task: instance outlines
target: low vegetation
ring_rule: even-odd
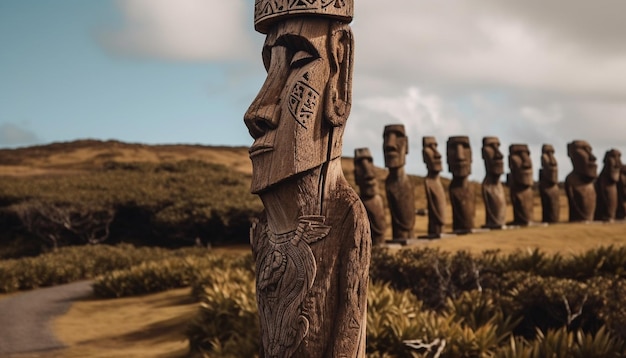
[[[367,352],[372,357],[625,357],[626,348],[626,304],[622,298],[626,295],[626,247],[600,247],[572,256],[548,255],[538,250],[504,253],[489,251],[478,255],[460,251],[455,253],[429,248],[407,249],[392,253],[386,249],[374,249],[370,273],[371,281],[368,300]],[[254,289],[253,261],[249,253],[218,254],[201,247],[175,250],[100,245],[66,248],[34,258],[1,261],[0,275],[5,291],[65,282],[95,276],[94,291],[99,297],[125,297],[185,286],[191,287],[191,295],[198,303],[198,310],[185,329],[192,357],[253,357],[258,350],[258,320]]]
[[[12,256],[18,256],[28,249],[36,254],[43,248],[54,248],[70,245],[106,242],[110,243],[127,242],[142,245],[173,247],[189,246],[197,242],[204,244],[234,243],[247,241],[250,221],[263,210],[259,199],[249,193],[249,178],[221,165],[189,160],[172,163],[125,163],[107,162],[102,169],[71,175],[36,176],[25,178],[0,176],[0,221],[4,222],[5,236],[2,240],[9,241],[6,235],[23,238],[13,246],[20,246],[22,250],[15,249]]]
[[[84,279],[94,278],[101,274],[106,278],[113,273],[121,270],[166,260],[189,259],[207,256],[207,248],[189,248],[174,250],[151,247],[136,247],[126,244],[115,246],[103,245],[66,247],[34,257],[25,257],[18,259],[0,260],[0,293],[4,293],[62,284]],[[123,295],[112,294],[108,296],[118,297]]]

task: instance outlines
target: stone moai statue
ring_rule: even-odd
[[[509,165],[510,173],[507,180],[510,192],[511,203],[513,207],[514,219],[512,224],[526,226],[533,222],[533,172],[529,149],[526,144],[513,144],[509,146]]]
[[[473,187],[468,179],[471,172],[472,154],[470,144],[469,137],[465,136],[450,136],[447,142],[447,161],[449,169],[453,176],[449,189],[450,202],[452,207],[453,217],[453,231],[461,233],[467,233],[472,231],[474,227],[475,209],[475,195]]]
[[[415,214],[415,203],[413,186],[408,176],[405,171],[406,157],[408,153],[408,138],[406,135],[404,125],[398,124],[384,126],[383,146],[385,165],[389,172],[385,181],[387,200],[391,216],[392,224],[392,233],[393,239],[408,239],[413,238],[414,234]]]
[[[558,184],[558,167],[556,159],[554,156],[555,151],[553,146],[545,143],[542,147],[541,165],[543,165],[539,171],[539,189],[542,207],[542,222],[549,223],[557,223],[560,219],[560,190]]]
[[[506,223],[506,199],[503,186],[500,180],[500,178],[504,171],[503,155],[500,150],[500,140],[496,137],[483,137],[482,156],[485,166],[485,177],[482,183],[482,193],[485,210],[485,228],[502,228]]]
[[[357,194],[344,177],[341,165],[342,139],[351,106],[351,90],[353,62],[353,35],[349,24],[353,15],[353,1],[319,1],[255,0],[254,17],[255,29],[266,35],[262,56],[267,73],[267,79],[244,116],[244,121],[254,141],[249,150],[253,171],[250,191],[259,196],[265,208],[263,215],[251,229],[250,236],[253,255],[256,265],[256,295],[260,318],[261,346],[260,357],[365,357],[366,311],[371,238],[366,210]]]
[[[375,174],[375,168],[373,164],[373,158],[368,148],[356,148],[354,154],[354,170],[355,180],[360,192],[360,197],[366,209],[370,224],[372,243],[375,245],[381,245],[385,241],[384,237],[387,226],[385,215],[385,210],[383,198],[379,193],[377,180]]]
[[[616,219],[621,220],[626,219],[626,164],[622,164],[621,171],[620,180],[617,185],[618,191],[618,207],[616,213]]]
[[[615,149],[611,149],[605,153],[604,160],[604,166],[595,183],[596,197],[596,207],[594,219],[601,221],[613,221],[616,217],[619,198],[618,197],[618,189],[617,185],[621,178],[621,171],[622,167],[621,156],[621,152]]]
[[[445,191],[441,182],[439,174],[442,170],[442,157],[437,148],[438,144],[435,137],[428,136],[424,136],[422,141],[423,147],[422,153],[424,162],[427,168],[427,175],[424,181],[425,191],[427,199],[428,211],[428,234],[432,236],[440,235],[445,222],[446,202]]]
[[[583,140],[575,140],[567,144],[568,154],[573,166],[573,170],[567,176],[565,180],[565,191],[568,199],[569,213],[569,222],[592,221],[594,216],[596,203],[596,194],[594,182],[597,176],[597,169],[596,158],[592,153],[592,149],[589,143]]]

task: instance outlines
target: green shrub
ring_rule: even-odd
[[[27,257],[19,259],[0,260],[0,292],[3,293],[61,284],[84,279],[89,279],[116,270],[127,268],[151,261],[157,261],[177,257],[202,257],[209,254],[208,249],[198,247],[175,250],[148,247],[136,248],[130,245],[111,246],[107,245],[97,245],[95,246],[85,246],[67,247],[35,257]]]
[[[244,268],[237,268],[223,269],[215,268],[209,272],[205,273],[198,313],[190,323],[186,333],[189,340],[190,350],[193,357],[256,357],[259,351],[259,330],[258,313],[255,296],[253,272]]]

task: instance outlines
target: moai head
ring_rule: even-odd
[[[512,144],[509,148],[509,166],[511,173],[512,179],[516,184],[524,186],[533,186],[533,178],[532,163],[528,146],[524,144]]]
[[[499,138],[495,137],[484,137],[483,140],[482,153],[482,157],[484,161],[485,166],[485,170],[488,175],[500,175],[504,173],[504,166],[503,159],[504,157],[500,150],[500,143]]]
[[[267,72],[267,79],[244,116],[244,121],[254,141],[249,151],[253,167],[251,192],[259,193],[284,180],[319,166],[341,155],[343,130],[351,108],[351,85],[353,62],[353,38],[351,28],[346,24],[352,19],[353,1],[335,2],[334,7],[325,2],[295,2],[284,0],[255,0],[255,30],[267,35],[261,55]]]
[[[453,177],[465,178],[471,174],[471,170],[472,156],[469,137],[465,136],[451,136],[447,142],[447,162],[449,167],[449,171],[453,174]]]
[[[596,158],[592,153],[592,149],[589,143],[583,140],[575,140],[567,145],[568,155],[571,160],[573,167],[573,173],[590,180],[597,177],[597,169]]]
[[[428,172],[438,174],[442,169],[442,157],[437,148],[438,144],[435,137],[429,136],[424,136],[423,139],[423,151],[422,149],[423,160],[426,165]]]
[[[553,146],[545,143],[542,147],[541,164],[541,180],[547,184],[553,185],[558,183],[558,167],[556,159],[554,155],[555,151]]]
[[[375,168],[373,164],[373,158],[368,148],[356,148],[354,156],[354,167],[355,181],[359,188],[361,197],[366,198],[372,198],[378,194],[375,172]]]
[[[398,124],[393,125],[388,125],[384,127],[383,140],[383,147],[385,163],[386,167],[391,169],[400,168],[404,166],[406,162],[406,154],[408,154],[408,139],[406,135],[404,125]]]
[[[613,183],[617,183],[620,179],[622,167],[621,156],[621,152],[615,149],[611,149],[605,153],[604,162],[604,167],[603,171],[606,171],[607,178]]]

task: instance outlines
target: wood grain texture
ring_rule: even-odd
[[[365,345],[367,294],[371,241],[370,226],[364,205],[344,177],[340,159],[343,132],[351,104],[353,41],[349,26],[323,16],[292,17],[291,8],[272,8],[278,15],[262,25],[267,32],[263,53],[263,60],[268,73],[264,85],[244,116],[244,121],[254,141],[249,151],[253,167],[251,191],[261,197],[265,210],[264,214],[252,228],[250,237],[256,266],[256,293],[261,325],[261,357],[365,357]],[[269,6],[311,4],[318,2],[256,1]],[[349,1],[322,0],[320,4],[353,4]],[[307,14],[319,15],[314,8],[307,8]]]

